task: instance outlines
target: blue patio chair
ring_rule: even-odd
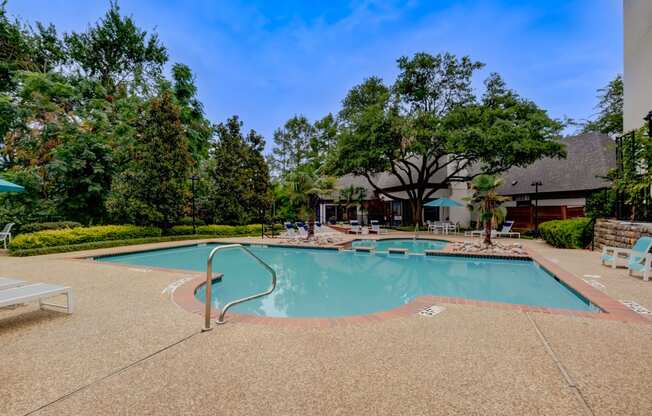
[[[652,246],[652,237],[645,236],[638,239],[632,249],[628,249],[613,247],[603,247],[601,259],[603,265],[609,265],[613,268],[618,267],[618,261],[622,259],[627,261],[626,266],[629,270],[630,276],[633,271],[643,273],[644,280],[648,280],[650,271],[650,257],[649,253]]]

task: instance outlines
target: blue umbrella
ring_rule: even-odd
[[[424,206],[433,207],[461,207],[465,206],[456,201],[448,198],[442,197],[444,198],[439,198],[437,199],[424,204]]]
[[[0,192],[24,192],[24,187],[15,184],[4,180],[0,178]]]

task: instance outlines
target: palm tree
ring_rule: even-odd
[[[464,199],[469,202],[469,210],[479,212],[479,219],[484,225],[485,234],[484,239],[484,243],[488,245],[492,244],[491,238],[492,224],[502,222],[506,215],[506,208],[500,206],[511,198],[499,195],[497,190],[503,182],[502,178],[490,175],[480,175],[473,179],[472,184],[473,195]]]
[[[287,175],[286,182],[288,184],[290,200],[294,204],[300,208],[300,215],[308,217],[308,232],[309,236],[314,235],[314,225],[315,221],[316,205],[319,200],[319,196],[333,192],[335,183],[335,177],[319,175],[318,172],[305,169],[297,169]]]

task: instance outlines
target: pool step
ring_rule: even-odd
[[[404,248],[390,248],[392,247],[388,248],[388,253],[391,254],[406,254],[408,253],[408,249]]]
[[[373,247],[365,246],[357,246],[352,248],[355,250],[353,251],[360,252],[370,253],[375,250],[374,249]]]

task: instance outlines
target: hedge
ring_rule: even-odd
[[[225,237],[253,235],[259,235],[261,232],[261,224],[252,224],[248,225],[237,226],[221,225],[202,225],[196,227],[197,234],[210,236]],[[188,225],[181,225],[179,226],[175,226],[168,230],[166,234],[173,235],[193,235],[193,227]],[[280,230],[283,226],[277,223],[275,229]]]
[[[19,235],[12,240],[9,246],[9,251],[27,250],[40,248],[75,245],[94,242],[131,239],[149,237],[161,237],[161,229],[153,227],[142,227],[131,225],[107,225],[105,226],[97,226],[85,228],[79,227],[71,229],[49,230]]]
[[[57,222],[30,223],[20,226],[20,233],[30,233],[47,230],[71,229],[73,228],[82,227],[82,224],[74,221],[61,221]]]
[[[539,225],[539,231],[543,239],[552,246],[560,248],[584,248],[590,244],[592,237],[592,228],[590,225],[591,219],[586,217],[572,219],[547,221]]]
[[[59,246],[19,250],[10,251],[10,255],[20,257],[51,254],[78,251],[98,249],[132,245],[145,244],[163,242],[177,241],[210,238],[211,236],[194,235],[190,236],[185,235],[183,236],[173,236],[151,237],[121,240],[102,241],[79,244]]]

